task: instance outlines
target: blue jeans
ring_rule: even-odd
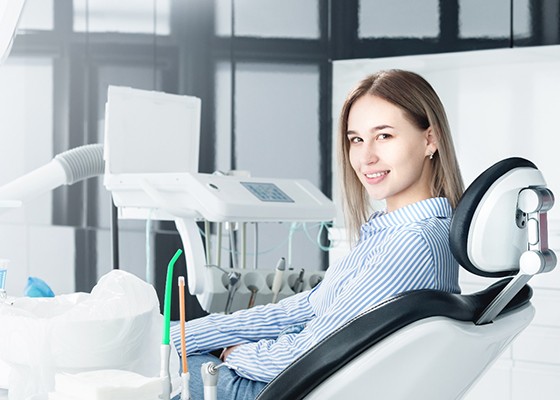
[[[267,383],[255,381],[240,377],[232,370],[222,366],[219,370],[217,389],[217,400],[254,400]],[[201,365],[207,362],[213,362],[217,365],[222,362],[216,357],[209,354],[202,355],[193,355],[187,357],[190,379],[189,385],[191,400],[204,400],[204,393],[201,375]]]

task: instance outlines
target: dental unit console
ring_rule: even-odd
[[[262,304],[294,294],[293,286],[299,291],[307,289],[322,279],[323,271],[312,271],[302,283],[297,270],[282,274],[282,281],[273,285],[276,273],[273,268],[251,269],[211,266],[208,250],[210,232],[206,232],[206,251],[198,224],[202,221],[223,224],[227,227],[252,222],[316,222],[331,221],[335,215],[334,205],[320,190],[306,180],[298,179],[261,178],[198,173],[198,155],[200,123],[200,100],[196,98],[111,86],[106,107],[105,150],[105,169],[104,184],[112,194],[120,218],[133,219],[174,220],[183,241],[187,263],[188,287],[191,294],[196,295],[203,309],[209,312],[236,310],[251,304]]]

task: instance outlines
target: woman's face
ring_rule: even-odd
[[[416,202],[432,197],[430,191],[430,177],[432,173],[431,161],[428,156],[437,149],[431,128],[422,131],[406,119],[401,109],[381,98],[371,95],[365,95],[355,101],[350,110],[348,120],[349,157],[352,168],[370,196],[377,200],[386,199],[388,212]]]

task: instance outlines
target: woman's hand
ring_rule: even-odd
[[[225,348],[224,349],[222,352],[220,356],[220,360],[223,362],[225,362],[230,353],[234,351],[240,345],[234,345],[236,346],[232,346]]]

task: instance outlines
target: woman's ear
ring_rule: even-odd
[[[434,154],[437,152],[438,148],[437,142],[437,138],[431,126],[425,130],[426,146],[426,155],[429,156]]]

